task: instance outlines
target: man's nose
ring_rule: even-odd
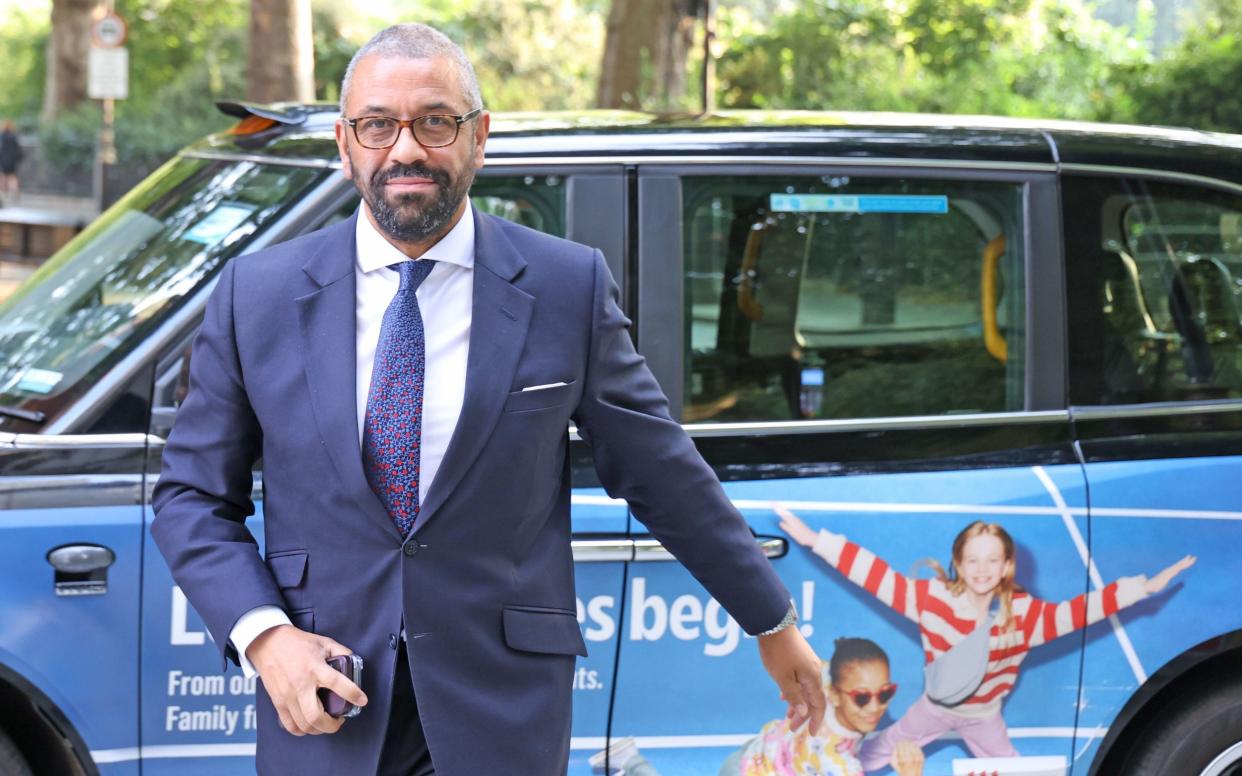
[[[388,158],[392,161],[403,163],[409,163],[426,159],[428,155],[427,149],[417,142],[412,125],[399,128],[397,140],[389,150]]]

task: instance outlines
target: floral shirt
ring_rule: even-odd
[[[863,776],[863,770],[856,755],[862,737],[859,733],[846,729],[831,713],[826,716],[819,735],[809,735],[805,726],[797,732],[791,731],[787,720],[775,720],[766,724],[757,736],[745,745],[742,752],[739,776]]]

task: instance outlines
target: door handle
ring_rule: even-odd
[[[115,553],[107,547],[90,544],[75,544],[58,546],[49,551],[46,557],[55,570],[54,577],[54,589],[57,596],[101,595],[107,593],[107,570],[115,560]]]

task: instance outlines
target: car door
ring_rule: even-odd
[[[149,701],[143,713],[148,773],[170,772],[184,766],[184,757],[194,757],[199,773],[233,773],[254,758],[254,679],[247,680],[234,668],[221,675],[218,651],[184,594],[176,587],[148,533],[144,643],[150,656],[144,667]],[[608,498],[594,477],[589,451],[576,438],[571,443],[573,487],[572,512],[580,619],[590,655],[579,661],[574,680],[571,774],[590,774],[587,756],[606,741],[610,695],[618,630],[611,620],[621,593],[621,580],[630,547],[624,504]],[[572,238],[601,248],[617,274],[621,276],[623,221],[612,216],[621,211],[623,182],[617,169],[602,167],[548,167],[527,161],[522,164],[501,161],[480,173],[470,193],[475,208],[549,233]],[[157,368],[155,421],[160,437],[170,430],[180,397],[184,396],[194,325],[169,348]],[[359,201],[351,186],[342,181],[321,197],[315,210],[328,215],[317,220],[298,222],[297,231],[306,231],[351,216]],[[246,523],[263,547],[263,490],[260,464],[253,494],[256,512]],[[158,449],[151,463],[152,483],[159,469]]]
[[[1050,166],[985,172],[951,164],[828,166],[810,158],[747,164],[645,165],[639,173],[639,342],[677,411],[790,591],[805,635],[826,661],[838,637],[867,637],[887,652],[897,690],[879,727],[891,725],[922,693],[924,654],[918,626],[883,603],[895,595],[881,577],[885,568],[927,578],[927,558],[948,566],[955,535],[976,519],[1001,524],[1017,542],[1017,581],[1040,598],[1061,601],[1085,592],[1084,478],[1073,454],[1060,383],[1062,322],[1054,183]],[[785,711],[748,638],[684,570],[653,545],[630,565],[612,737],[634,736],[639,750],[664,773],[714,773],[726,757]],[[1003,717],[1021,755],[1069,758],[1076,714],[1080,636],[1035,649],[1015,684],[1012,669],[984,680],[989,698],[1005,697]],[[792,510],[812,529],[836,532],[888,562],[852,568],[843,555],[833,564],[788,540],[773,504]],[[960,741],[947,739],[927,745],[928,772],[945,773],[967,755]]]
[[[1072,411],[1090,488],[1092,575],[1103,579],[1142,574],[1151,576],[1189,554],[1198,562],[1167,589],[1121,613],[1112,621],[1116,638],[1091,638],[1084,658],[1083,727],[1096,731],[1081,746],[1092,757],[1110,728],[1115,739],[1135,708],[1130,699],[1150,678],[1158,689],[1175,659],[1201,646],[1205,657],[1214,652],[1218,638],[1242,626],[1231,587],[1218,582],[1236,578],[1242,567],[1236,552],[1242,496],[1237,486],[1242,457],[1242,320],[1238,280],[1242,275],[1242,244],[1239,240],[1242,204],[1236,185],[1126,170],[1093,169],[1065,175],[1063,182],[1067,251]],[[1194,692],[1180,696],[1176,709],[1195,708]],[[1211,729],[1211,720],[1204,716],[1201,727]],[[1223,675],[1210,686],[1224,686]],[[1188,762],[1185,773],[1199,772]]]

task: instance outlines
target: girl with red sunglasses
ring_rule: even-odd
[[[758,735],[729,757],[720,768],[719,776],[862,776],[863,769],[857,756],[862,738],[877,727],[898,687],[890,680],[890,668],[886,653],[872,641],[861,638],[840,638],[835,641],[833,656],[823,672],[824,690],[833,709],[818,731],[791,727],[788,719],[774,720],[764,725]],[[638,751],[631,737],[617,742],[608,751],[607,757],[612,776],[660,776]],[[899,776],[921,776],[923,772],[923,754],[912,742],[903,741],[896,744],[887,761]],[[604,751],[591,758],[597,773],[603,773]]]

